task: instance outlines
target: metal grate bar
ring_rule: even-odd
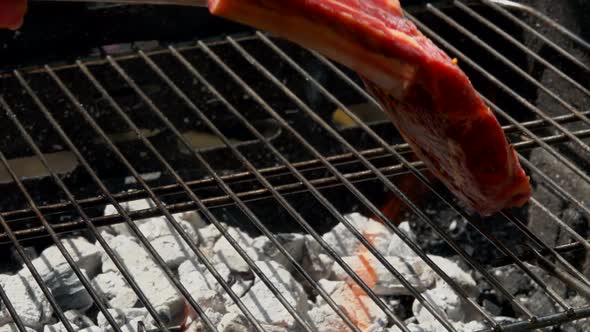
[[[554,295],[554,299],[557,300],[557,301],[562,303],[563,305],[563,300],[561,298],[557,297],[555,297],[555,293],[553,292],[551,293]]]
[[[162,70],[148,55],[141,51],[140,55],[144,60],[175,93],[198,115],[217,136],[221,138],[228,147],[232,149],[232,153],[242,160],[242,161],[248,168],[272,193],[283,206],[297,219],[299,224],[306,224],[304,228],[313,229],[305,221],[278,192],[243,155],[231,144],[227,138],[202,112],[191,100]],[[351,330],[357,331],[359,329],[317,282],[308,274],[277,239],[260,221],[248,207],[244,203],[215,172],[208,163],[205,162],[209,172],[224,189],[233,199],[247,214],[259,230],[267,236],[281,253],[287,257],[293,266],[320,295],[343,320]],[[216,96],[225,104],[229,107],[228,108],[260,141],[267,142],[262,134],[254,127],[216,90],[203,77],[186,59],[171,46],[170,49],[176,58],[185,65],[190,72]],[[269,143],[267,145],[273,152],[287,166],[292,167],[284,157]],[[183,140],[187,148],[191,147],[182,137],[175,127],[171,125],[171,128],[179,139]],[[304,183],[308,181],[301,175],[300,179]]]
[[[585,124],[590,124],[590,119],[582,115],[580,111],[560,97],[554,92],[550,90],[529,74],[525,72],[504,56],[486,43],[474,34],[462,26],[449,16],[438,9],[431,5],[427,5],[427,9],[435,15],[463,34],[490,53],[494,55],[494,57],[500,60],[512,70],[516,72],[560,104],[563,108],[579,117]],[[590,146],[589,146],[581,140],[574,138],[573,141],[586,151],[590,152]],[[537,107],[529,108],[539,115],[549,119],[548,115]],[[554,126],[565,133],[569,132],[566,128],[557,123],[553,123]]]
[[[554,42],[545,36],[540,33],[536,30],[523,22],[507,10],[496,4],[497,0],[480,0],[485,4],[490,7],[494,9],[512,22],[516,24],[544,42],[544,43],[552,48],[556,51],[562,56],[568,59],[575,64],[586,71],[590,73],[590,68],[573,55],[565,50]],[[525,10],[528,12],[533,12],[537,13],[537,11],[533,10],[529,7],[518,4],[517,8],[521,10]],[[549,25],[557,29],[561,28],[562,26],[554,23]],[[576,35],[572,35],[578,39],[580,38]]]
[[[302,75],[313,84],[325,95],[349,115],[353,120],[386,149],[390,150],[392,148],[369,127],[365,124],[353,113],[344,105],[331,94],[318,82],[285,53],[261,33],[257,33],[259,37]],[[450,244],[456,252],[470,264],[474,268],[487,277],[489,282],[493,285],[509,299],[513,298],[506,289],[499,284],[496,279],[489,274],[483,267],[476,262],[449,237],[443,230],[430,220],[426,220],[429,225],[434,228],[436,232]],[[515,303],[516,306],[522,309],[524,313],[530,313],[527,309],[519,305],[519,303]],[[402,162],[413,167],[410,163],[402,159]],[[321,58],[327,62],[322,56]],[[392,151],[391,153],[395,155]]]
[[[507,0],[481,0],[486,3],[494,6],[500,8],[497,4],[500,4],[507,7],[510,7],[525,11],[530,14],[537,17],[543,21],[548,25],[557,30],[566,36],[585,48],[585,49],[590,51],[590,43],[589,43],[581,38],[576,34],[572,32],[546,15],[531,7],[513,1]],[[589,69],[588,66],[584,68]]]
[[[207,268],[230,296],[251,322],[259,331],[264,330],[260,324],[254,319],[252,315],[243,304],[239,298],[201,251],[190,239],[188,235],[174,219],[168,210],[166,216],[178,233],[197,255],[199,259]],[[149,148],[177,179],[178,183],[187,188],[186,184],[163,158],[127,116],[122,110],[118,104],[100,83],[96,79],[85,65],[78,61],[79,68],[108,101],[117,112],[138,135]],[[253,270],[258,275],[262,274],[244,250],[238,245],[236,241],[219,222],[210,211],[209,212],[189,189],[186,191],[191,194],[193,199],[201,208],[211,222],[217,227],[220,232],[228,241]],[[156,196],[147,184],[143,181],[142,185],[150,194],[152,201]],[[273,293],[282,301],[286,302],[285,298],[273,287],[269,287]],[[272,283],[266,278],[261,278],[267,285]],[[295,314],[294,318],[301,323],[302,319]],[[130,163],[127,167],[135,173],[136,173]],[[190,300],[196,303],[189,294]],[[214,326],[212,329],[217,330]]]
[[[500,114],[522,130],[526,134],[534,140],[539,142],[543,148],[565,164],[573,166],[572,170],[576,171],[576,174],[580,175],[581,174],[586,177],[588,176],[566,159],[557,151],[548,145],[541,142],[538,136],[534,134],[529,130],[523,127],[506,113],[486,99],[488,103],[494,110],[496,112]],[[488,78],[490,78],[491,74],[464,55],[464,54],[430,30],[421,24],[419,25],[439,42],[459,56],[470,65],[482,73]],[[583,206],[580,202],[572,197],[572,202],[579,206]],[[525,161],[529,166],[530,164],[527,160],[520,155],[520,159]],[[563,191],[564,190],[555,185],[555,189]],[[540,170],[533,168],[536,173],[540,173]],[[494,82],[502,83],[493,78]],[[543,178],[547,178],[545,175]],[[587,210],[585,207],[583,210]]]
[[[7,211],[0,213],[9,223],[20,219],[33,218],[35,214],[28,208],[17,210]],[[39,206],[40,211],[47,215],[67,211],[73,208],[71,202],[51,204]],[[112,195],[118,202],[125,202],[148,197],[143,190],[134,190]],[[326,160],[337,166],[347,165],[357,162],[351,153],[343,153],[343,154],[327,157]],[[233,183],[252,180],[252,172],[240,172],[233,174],[220,176],[224,181]],[[294,167],[301,171],[317,170],[321,168],[321,162],[317,160],[310,160],[301,162],[293,163]],[[259,172],[269,178],[285,175],[286,167],[281,165],[260,169]],[[359,151],[369,160],[388,157],[385,147]],[[93,207],[106,203],[107,199],[101,196],[76,200],[83,207]],[[548,144],[556,144],[570,141],[564,134],[557,134],[551,136],[539,137],[539,140]],[[179,184],[172,184],[152,188],[156,194],[168,194],[175,193],[181,190]],[[524,151],[539,146],[535,140],[526,140],[512,144],[517,151]],[[186,182],[193,189],[204,188],[214,183],[213,179],[206,178]],[[530,129],[544,128],[547,124],[546,120],[533,120],[519,124],[525,128]],[[382,172],[393,175],[402,174],[404,165],[379,168]],[[563,124],[575,121],[575,115],[568,114],[551,118],[557,122]],[[391,147],[401,154],[406,154],[411,152],[409,145],[403,143]],[[580,139],[590,137],[590,129],[571,132]],[[143,211],[129,212],[132,220],[143,219]],[[519,130],[516,125],[511,124],[502,127],[508,134]],[[212,204],[218,201],[219,197],[203,199],[203,203]],[[114,220],[109,216],[91,219],[95,222],[100,224],[103,219]],[[367,172],[344,174],[353,179]],[[413,162],[416,168],[424,167],[422,162]],[[15,231],[18,238],[23,231]],[[0,239],[6,236],[0,233]],[[32,234],[28,230],[25,234]],[[589,112],[583,112],[588,116]],[[323,181],[322,179],[311,181]]]
[[[590,91],[575,80],[569,76],[545,59],[537,54],[496,25],[476,12],[460,1],[456,0],[454,2],[455,6],[459,8],[480,23],[488,27],[493,31],[501,36],[527,55],[532,57],[555,73],[560,77],[588,96],[590,96]]]
[[[84,222],[91,232],[96,238],[109,257],[120,271],[128,285],[132,288],[141,302],[152,316],[159,327],[166,331],[165,325],[155,309],[150,303],[145,295],[138,285],[132,277],[127,268],[115,254],[109,246],[102,235],[98,231],[96,227],[76,201],[61,179],[50,169],[46,168],[51,172],[52,176],[62,190],[67,193],[69,199],[75,207]],[[101,190],[110,198],[106,188],[91,169],[87,162],[73,143],[56,121],[47,108],[35,93],[19,72],[15,71],[14,73],[20,83],[34,101],[41,112],[71,150],[76,156],[80,162],[90,173],[101,187]],[[129,223],[131,223],[128,216],[124,213],[121,215],[126,217]],[[115,200],[111,200],[114,206],[118,205]]]
[[[492,238],[492,242],[502,251],[507,254],[511,255],[513,259],[517,260],[517,264],[534,280],[540,285],[544,286],[544,283],[525,266],[522,262],[518,262],[518,258],[513,254],[500,242]],[[550,289],[546,289],[548,293],[555,301],[561,305],[566,309],[568,309],[564,302],[554,291]],[[360,126],[364,125],[361,120],[356,119],[355,122]],[[478,227],[481,233],[489,239],[490,239],[490,235],[486,234]],[[350,117],[354,119],[355,115],[351,113],[347,113]],[[371,129],[367,127],[365,130],[370,133]],[[383,141],[382,145],[386,146],[387,144]],[[345,108],[341,108],[346,112],[348,110]],[[467,218],[466,214],[463,216]],[[374,136],[378,137],[375,133]],[[429,186],[431,190],[433,188]],[[438,196],[442,198],[439,194]]]
[[[3,165],[17,185],[22,194],[31,208],[33,209],[44,228],[46,228],[54,243],[92,298],[109,323],[117,332],[121,330],[112,316],[108,311],[104,303],[91,285],[88,279],[77,265],[49,223],[43,215],[38,209],[37,205],[22,182],[15,173],[2,152],[0,152],[0,159]],[[0,98],[0,104],[5,110],[8,116],[32,149],[47,169],[50,170],[47,161],[31,137],[26,131],[10,107],[6,103],[4,99]],[[72,328],[68,321],[68,325]]]
[[[304,103],[291,91],[278,80],[264,67],[245,50],[229,37],[228,38],[229,42],[255,67],[266,77],[274,83],[315,121],[335,138],[344,146],[355,154],[362,162],[366,167],[370,169],[394,192],[416,213],[425,220],[429,220],[429,217],[412,202],[394,185],[370,163],[365,159],[337,132]],[[469,298],[463,290],[447,275],[435,264],[427,257],[420,257],[447,282],[455,291],[459,296],[463,298],[484,316],[492,325],[495,325],[494,320]],[[387,218],[374,205],[369,202],[363,202],[370,210],[387,223],[390,228],[397,230],[392,221]],[[409,241],[405,243],[411,246],[416,245]],[[420,250],[417,246],[414,250],[418,253]],[[401,237],[398,232],[404,234],[398,230],[397,235]]]
[[[206,45],[201,42],[199,44],[205,53],[210,57],[235,81],[265,109],[273,118],[281,123],[284,128],[288,130],[291,134],[324,164],[335,176],[339,178],[346,187],[357,194],[358,192],[332,165],[325,161],[325,158],[314,148],[278,114],[230,68]],[[348,230],[393,274],[414,294],[415,293],[417,297],[434,316],[448,329],[452,331],[454,330],[447,320],[441,317],[440,315],[398,271],[391,266],[391,265],[350,223],[338,213],[335,213],[336,218],[345,225]],[[375,302],[384,312],[388,313],[401,329],[407,330],[407,328],[400,322],[386,305],[374,293],[341,259],[335,254],[335,258],[339,264]],[[329,252],[333,251],[319,236],[315,237],[314,232],[310,233],[325,249],[329,249]],[[402,233],[400,237],[408,238]],[[328,208],[331,205],[324,205]]]
[[[526,128],[522,127],[520,123],[501,109],[492,103],[487,98],[483,97],[490,107],[496,112],[516,126],[529,137],[538,142],[541,147],[569,168],[586,181],[590,181],[590,177],[556,150],[547,144],[546,144],[535,134]],[[502,88],[507,88],[503,83],[468,57],[463,53],[442,38],[417,20],[413,19],[415,23],[429,35],[446,48],[450,50],[468,64],[482,74],[488,79]],[[523,99],[513,91],[510,89],[511,94],[516,96],[525,105],[535,107]],[[564,128],[564,134],[570,131]],[[546,117],[543,113],[539,115],[545,118]],[[525,159],[521,155],[521,159]],[[575,204],[576,200],[573,201]]]
[[[142,184],[150,196],[152,200],[175,228],[178,226],[175,220],[161,202],[150,189],[134,168],[118,149],[90,115],[58,77],[49,66],[44,66],[47,72],[62,90],[74,105],[79,112],[92,127],[108,144],[112,150],[128,168],[138,183]],[[128,225],[140,240],[144,246],[164,271],[169,279],[182,294],[210,330],[216,331],[215,327],[207,316],[203,309],[198,305],[194,299],[178,279],[174,275],[172,271],[166,266],[165,262],[158,252],[153,247],[145,236],[141,232],[135,223],[129,221]],[[119,214],[126,215],[124,209],[113,199],[112,200]],[[190,246],[192,241],[185,242]],[[106,193],[110,196],[110,191]],[[194,252],[199,255],[198,251]]]

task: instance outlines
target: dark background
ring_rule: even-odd
[[[184,41],[215,36],[247,30],[247,28],[210,16],[206,9],[168,6],[120,6],[74,3],[44,3],[32,2],[24,26],[18,32],[0,31],[0,70],[29,65],[60,61],[66,61],[96,53],[94,48],[104,45],[137,41],[154,40],[165,42]],[[590,1],[582,0],[525,0],[521,2],[534,6],[558,21],[587,40],[590,39],[590,21],[586,18],[590,10]],[[408,5],[422,1],[410,0],[402,1],[402,5]]]

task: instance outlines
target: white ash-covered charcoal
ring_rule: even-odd
[[[243,303],[250,311],[255,318],[262,323],[273,325],[290,329],[297,329],[297,325],[295,320],[283,306],[277,298],[259,278],[252,287],[241,299]],[[308,309],[307,296],[304,291],[303,288],[283,266],[275,262],[269,261],[270,262],[257,261],[256,264],[278,290],[288,303],[299,313],[305,313]],[[231,305],[228,309],[229,312],[242,312],[236,305]]]
[[[201,332],[205,330],[206,326],[202,321],[195,311],[189,306],[191,305],[186,304],[185,309],[185,315],[184,320],[182,324],[181,330],[184,332]],[[203,308],[206,316],[211,322],[216,327],[221,321],[224,315],[217,312],[210,308]]]
[[[64,313],[64,314],[66,318],[69,321],[73,324],[81,328],[86,328],[95,325],[93,321],[88,317],[79,311],[77,310],[69,310]]]
[[[119,259],[128,269],[135,269],[153,266],[157,267],[157,265],[147,251],[141,246],[136,238],[124,235],[120,235],[114,237],[107,242],[108,244]],[[119,270],[110,257],[105,254],[102,257],[102,273],[111,272],[118,272]]]
[[[20,332],[20,331],[18,327],[15,323],[9,323],[0,326],[0,332]],[[36,330],[31,328],[27,326],[25,326],[26,332],[37,332]]]
[[[146,322],[145,318],[141,318],[136,318],[126,322],[126,323],[121,326],[121,332],[136,332],[140,331],[139,325],[140,321],[143,325],[144,330],[142,331],[152,330],[156,328],[156,326],[150,323]]]
[[[346,216],[345,217],[359,233],[363,235],[377,250],[383,254],[387,252],[392,236],[392,232],[384,225],[374,220],[365,217],[358,213],[354,213]],[[365,251],[366,249],[349,230],[343,223],[340,223],[331,230],[321,237],[341,256],[352,256]]]
[[[182,310],[183,298],[165,273],[152,258],[144,248],[138,243],[136,239],[126,236],[117,236],[112,239],[109,244],[128,270],[138,285],[152,305],[157,309],[164,308],[169,311],[171,317],[176,315]],[[112,261],[107,257],[103,264],[102,269],[104,273],[111,272],[120,273]]]
[[[467,332],[475,332],[482,331],[490,327],[480,321],[471,321],[466,323],[461,322],[453,323],[453,327],[458,331]]]
[[[128,202],[122,202],[119,204],[123,209],[124,211],[129,212],[138,211],[148,209],[156,206],[151,200],[146,199],[137,200]],[[133,236],[130,227],[125,223],[122,223],[113,225],[102,227],[101,230],[105,230],[110,233],[114,235],[122,235]],[[106,216],[119,214],[116,208],[112,205],[106,205],[103,215]],[[149,218],[144,220],[139,220],[134,223],[139,226],[141,224],[150,220]]]
[[[212,256],[213,247],[217,241],[222,235],[218,228],[214,224],[210,224],[206,226],[196,230],[197,237],[199,240],[199,244],[201,249],[205,254],[208,257]],[[221,223],[222,227],[227,228],[227,226],[225,223]]]
[[[344,262],[367,284],[371,287],[376,294],[382,296],[407,295],[411,295],[410,291],[379,261],[373,255],[368,254],[346,257],[343,258]],[[414,287],[420,292],[422,292],[434,286],[435,279],[431,274],[423,273],[415,268],[416,264],[416,260],[402,257],[392,256],[388,256],[384,258]],[[345,281],[353,281],[350,277],[340,265],[334,264],[333,273],[334,279]]]
[[[462,322],[465,320],[466,316],[463,303],[460,297],[452,290],[448,284],[444,283],[438,285],[434,288],[428,290],[421,295],[436,308],[439,308],[442,316],[452,322]],[[444,326],[417,300],[414,300],[412,310],[419,324],[428,331],[441,331],[445,330]]]
[[[229,242],[225,236],[221,236],[214,245],[213,252],[212,262],[217,263],[224,264],[234,271],[239,272],[247,272],[251,270],[248,264]],[[247,234],[234,227],[229,227],[227,230],[229,234],[246,253],[252,261],[256,261],[258,259],[258,255],[256,251],[252,246],[253,239]]]
[[[0,275],[0,284],[14,307],[24,325],[32,328],[36,330],[41,328],[44,323],[48,322],[51,318],[53,310],[38,284],[33,280],[18,274],[12,276]],[[13,321],[12,317],[4,304],[2,304],[0,315],[0,326]]]
[[[267,237],[263,235],[255,238],[252,243],[252,246],[256,251],[260,260],[272,260],[281,264],[287,267],[289,266],[289,261]],[[275,235],[279,242],[294,259],[296,261],[301,261],[303,254],[303,250],[305,239],[304,235],[293,233],[283,233]]]
[[[61,242],[78,267],[85,270],[89,276],[93,276],[97,273],[101,262],[101,257],[100,252],[93,243],[90,243],[85,237],[63,238]],[[48,273],[52,270],[62,265],[70,266],[56,245],[52,245],[46,249],[35,259],[31,261],[39,273],[39,274],[44,275]]]
[[[94,326],[94,322],[88,317],[76,310],[69,310],[64,313],[66,318],[74,330],[77,331]],[[64,324],[56,318],[56,322],[52,324],[48,324],[43,327],[43,332],[63,332],[67,331]]]
[[[303,254],[301,265],[315,281],[326,279],[331,275],[334,263],[334,259],[323,252],[323,248],[321,246],[311,235],[308,234],[304,236],[304,242],[302,256]]]
[[[386,253],[389,256],[394,256],[411,257],[416,256],[416,253],[396,234],[392,232],[393,234],[390,240]],[[416,235],[411,228],[410,223],[405,221],[398,225],[398,229],[402,232],[411,240],[415,243],[416,239]]]
[[[204,265],[199,264],[195,261],[186,261],[179,266],[178,271],[180,281],[198,304],[206,308],[210,308],[217,312],[225,313],[225,300],[222,292],[220,292],[215,280],[211,280],[205,276],[209,273]]]
[[[150,241],[155,240],[162,237],[171,236],[178,236],[180,240],[180,236],[172,224],[167,218],[163,217],[158,217],[156,218],[152,218],[142,223],[138,227],[142,234]],[[185,220],[179,218],[175,218],[176,221],[192,240],[198,243],[198,238],[196,234],[196,230],[194,226],[189,222]]]
[[[65,326],[62,322],[60,322],[53,324],[49,325],[45,325],[43,328],[43,332],[66,332],[68,331]],[[70,324],[73,330],[77,332],[81,329],[80,327],[71,322],[70,323]]]
[[[419,324],[413,323],[411,323],[406,325],[407,329],[411,332],[430,332],[421,327]],[[390,327],[388,332],[401,332],[401,329],[397,326],[393,325],[395,326]]]
[[[207,224],[202,218],[198,211],[189,211],[188,212],[184,212],[176,214],[173,215],[173,217],[182,219],[190,223],[193,227],[198,229],[207,226]]]
[[[351,331],[347,325],[330,306],[326,305],[318,306],[312,308],[308,313],[310,320],[310,324],[316,331],[329,332],[346,332]]]
[[[107,301],[110,307],[124,309],[133,307],[138,303],[138,298],[136,294],[120,273],[111,271],[111,272],[104,273],[97,276],[92,280],[92,286],[103,299]]]
[[[137,319],[144,321],[144,323],[148,324],[147,317],[151,317],[148,312],[146,308],[130,308],[126,309],[108,309],[108,311],[111,315],[119,327],[121,327]],[[106,332],[112,331],[114,330],[102,312],[99,312],[97,318],[98,326]]]
[[[341,307],[344,312],[348,314],[350,319],[362,330],[370,327],[374,322],[378,321],[387,322],[387,316],[377,305],[373,300],[359,290],[353,290],[345,281],[338,281],[320,280],[319,284],[330,296],[337,305]],[[327,304],[322,297],[318,297],[317,305],[324,306]]]
[[[255,331],[254,327],[243,313],[234,312],[232,313],[225,314],[217,326],[218,332],[251,332]]]
[[[56,267],[51,271],[41,277],[54,296],[58,305],[64,310],[76,309],[78,310],[85,311],[92,306],[93,302],[92,298],[89,293],[71,267],[65,263]],[[27,270],[21,270],[25,277],[32,281],[34,280]],[[81,268],[81,272],[90,280],[85,270]]]
[[[90,326],[88,327],[80,330],[77,332],[104,332],[103,329],[97,326]]]
[[[183,284],[195,298],[203,297],[204,301],[212,300],[215,308],[218,304],[219,297],[221,294],[226,305],[234,303],[228,293],[223,289],[222,285],[218,282],[210,271],[202,264],[195,260],[190,260],[181,264],[178,270],[179,277]],[[214,264],[213,267],[221,277],[231,288],[239,298],[252,286],[254,279],[250,280],[246,280],[239,274],[234,272],[226,264]]]
[[[179,235],[171,235],[158,238],[152,241],[151,240],[151,244],[158,253],[159,253],[166,263],[167,266],[172,269],[177,268],[182,262],[191,257],[196,257],[195,253],[186,243]]]
[[[144,220],[140,222],[136,223],[140,231],[146,238],[158,253],[160,253],[167,265],[172,268],[175,268],[184,260],[195,255],[188,245],[170,222],[164,217],[157,217]],[[179,218],[175,219],[187,235],[188,235],[192,242],[198,245],[198,238],[196,234],[196,230],[190,222]],[[109,238],[108,243],[114,240]]]
[[[427,255],[434,263],[471,296],[476,296],[478,292],[477,284],[471,274],[462,269],[456,262],[444,257],[432,255]],[[416,258],[417,262],[416,267],[421,273],[430,274],[436,281],[437,285],[440,283],[445,283],[443,279],[423,261],[419,258]]]

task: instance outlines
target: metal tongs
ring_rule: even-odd
[[[208,3],[208,0],[33,0],[36,2],[74,2],[97,3],[124,4],[131,5],[175,5],[184,6],[203,7],[207,7]]]

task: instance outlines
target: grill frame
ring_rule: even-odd
[[[500,213],[505,219],[516,226],[535,245],[529,248],[528,255],[518,256],[481,227],[479,218],[472,216],[437,191],[422,173],[423,163],[410,161],[404,156],[409,150],[406,144],[391,146],[360,119],[284,52],[265,34],[258,32],[252,35],[212,42],[199,41],[195,46],[175,47],[153,51],[137,51],[130,55],[110,56],[103,60],[79,61],[73,65],[16,70],[1,76],[14,76],[98,184],[102,182],[55,119],[24,77],[37,73],[49,75],[63,93],[127,166],[135,179],[145,190],[113,194],[103,185],[103,196],[77,201],[57,174],[50,172],[51,176],[68,197],[69,203],[40,206],[30,197],[24,183],[15,175],[2,152],[0,159],[29,203],[30,209],[0,212],[0,222],[6,232],[0,236],[0,241],[10,241],[31,271],[68,331],[73,331],[26,255],[19,240],[40,236],[50,236],[116,331],[120,331],[95,292],[58,239],[58,234],[88,227],[114,262],[119,261],[97,230],[97,226],[126,222],[161,265],[166,265],[132,221],[148,217],[165,216],[257,328],[262,330],[227,284],[219,275],[174,219],[173,213],[198,209],[218,228],[256,273],[301,324],[304,330],[312,330],[287,303],[278,291],[221,225],[210,209],[218,204],[236,204],[249,218],[291,261],[296,262],[245,203],[253,196],[270,196],[277,200],[302,227],[330,252],[329,246],[321,241],[321,237],[285,198],[285,194],[304,190],[310,193],[356,236],[388,270],[399,277],[416,298],[450,331],[455,330],[436,308],[429,304],[341,214],[319,190],[324,183],[344,186],[399,236],[469,304],[483,315],[493,330],[522,331],[590,316],[590,308],[571,308],[554,290],[546,289],[547,293],[564,311],[555,315],[538,317],[517,301],[492,275],[457,244],[420,208],[408,199],[389,178],[410,171],[443,201],[463,217],[506,256],[505,262],[513,262],[542,288],[547,285],[525,265],[524,260],[538,260],[545,255],[555,258],[562,267],[542,258],[543,266],[562,278],[570,273],[580,280],[570,286],[585,292],[590,283],[559,254],[565,250],[590,249],[589,243],[549,210],[544,210],[579,242],[556,248],[549,247],[527,229],[524,222],[508,211]],[[316,160],[292,164],[277,150],[253,126],[249,130],[286,165],[259,170],[200,112],[202,119],[250,171],[220,177],[212,167],[208,167],[211,178],[186,183],[172,167],[94,76],[90,68],[98,64],[111,66],[153,112],[174,132],[175,127],[152,100],[119,64],[128,59],[142,59],[147,67],[152,70],[194,111],[199,113],[199,107],[151,60],[154,55],[169,54],[177,59],[237,117],[247,125],[249,121],[207,81],[181,53],[197,48],[206,54],[287,130],[299,139],[302,145],[316,155]],[[390,190],[406,201],[407,205],[443,238],[473,268],[484,275],[492,285],[524,313],[528,320],[501,326],[476,303],[411,240],[354,186],[355,181],[376,177]],[[478,71],[537,115],[541,119],[521,123],[484,97],[497,114],[511,123],[503,128],[508,132],[521,132],[529,138],[515,144],[520,151],[537,146],[546,150],[590,184],[590,177],[550,145],[562,142],[573,142],[585,149],[590,149],[582,139],[590,136],[590,130],[571,131],[562,125],[572,121],[590,124],[586,112],[581,112],[558,96],[552,96],[568,110],[569,114],[551,117],[521,96],[413,16],[408,15],[426,35]],[[61,69],[78,68],[108,101],[110,105],[133,130],[168,172],[174,175],[178,184],[152,188],[117,148],[58,75]],[[240,43],[251,38],[263,42],[337,105],[381,146],[375,149],[359,151],[318,115],[312,109],[243,48]],[[230,67],[211,48],[220,43],[230,45],[266,78],[272,82],[302,110],[351,152],[327,157],[316,150],[294,129]],[[521,163],[589,217],[590,210],[520,154]],[[0,95],[0,107],[4,110],[46,168],[51,170],[38,147],[6,100]],[[408,331],[401,321],[341,259],[334,255],[337,261],[401,330]],[[425,9],[502,59],[503,55],[495,51],[435,6],[426,4]],[[48,223],[44,213],[72,208],[80,214],[81,219],[57,225]],[[91,218],[84,211],[84,207],[106,202],[115,206],[120,216]],[[316,53],[311,53],[370,102],[377,105],[373,98],[336,66]],[[190,203],[164,206],[157,192],[183,190],[192,199]],[[249,177],[256,180],[265,188],[236,194],[226,182]],[[119,262],[118,266],[163,331],[169,330],[134,282],[132,277]],[[136,198],[149,198],[157,204],[156,208],[128,213],[119,204]],[[265,175],[287,171],[299,180],[282,189],[270,184]],[[215,182],[226,192],[223,196],[200,198],[191,190],[196,186],[210,184]],[[166,272],[209,328],[215,329],[202,310],[170,270]],[[333,163],[342,160],[351,160],[362,164],[368,170],[344,175]],[[10,223],[31,216],[38,218],[42,227],[12,232]],[[334,175],[328,178],[309,180],[299,170],[322,165]],[[354,331],[354,325],[322,289],[308,275],[307,280]],[[400,162],[380,169],[370,162],[375,156],[394,157]],[[531,130],[548,124],[560,130],[561,134],[540,137]],[[531,82],[537,82],[544,92],[554,93],[505,58],[507,66]],[[0,286],[0,295],[12,315],[17,315]],[[504,14],[504,9],[491,1],[483,0],[483,4]],[[469,14],[472,9],[455,0],[453,5]],[[209,164],[197,151],[193,155],[203,165]],[[175,134],[190,150],[190,146],[177,130]],[[540,202],[533,198],[530,203],[543,208]],[[17,316],[13,316],[19,328],[24,327]],[[513,43],[509,35],[499,33]],[[484,23],[485,18],[473,16]],[[536,58],[528,48],[526,53]]]

